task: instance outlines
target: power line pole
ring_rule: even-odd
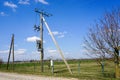
[[[41,72],[44,72],[44,63],[43,58],[44,60],[44,55],[43,42],[43,16],[47,16],[47,17],[51,16],[43,11],[39,11],[38,9],[35,9],[35,12],[38,13],[39,13],[40,17],[40,26],[35,26],[37,25],[34,26],[35,30],[40,31],[40,43],[39,41],[40,47],[39,45],[40,49],[39,49],[41,56],[40,54],[41,58]]]
[[[44,56],[43,45],[43,21],[42,16],[43,18],[43,13],[40,13],[40,22],[41,20],[40,25],[40,34],[41,46],[41,72],[45,71],[44,70],[44,68],[43,65],[44,67],[43,60]]]
[[[12,55],[13,61],[13,71],[14,69],[14,34],[11,36],[13,36],[13,40],[12,43],[13,41],[12,46],[12,51],[13,57]]]
[[[12,55],[13,60],[12,58],[13,61],[13,65],[12,66],[14,71],[14,33],[12,36],[12,40],[11,41],[9,53],[7,65],[7,70],[8,70],[10,59],[11,53],[12,51],[12,53],[13,57]]]
[[[43,22],[44,22],[48,31],[49,32],[52,39],[56,47],[60,53],[60,54],[62,58],[70,73],[71,75],[72,73],[72,72],[70,68],[70,67],[65,59],[61,49],[60,48],[57,42],[54,37],[54,36],[49,27],[46,21],[45,20],[44,16],[47,16],[48,17],[53,15],[49,14],[48,14],[42,11],[38,11],[36,8],[35,11],[36,12],[40,14],[40,20],[41,20],[40,24],[41,22],[40,26],[36,27],[36,25],[34,26],[35,30],[40,31],[41,39],[40,37],[41,41],[40,40],[41,44],[40,43],[41,50],[41,71],[43,71],[43,54],[44,56],[43,51]]]

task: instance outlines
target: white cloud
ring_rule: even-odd
[[[45,48],[45,53],[47,53],[51,55],[59,54],[58,53],[58,51],[56,49],[48,48],[46,50]]]
[[[61,54],[60,56],[60,52],[55,49],[54,49],[49,48],[45,50],[45,55],[46,53],[47,58],[58,59],[62,59]],[[74,54],[68,51],[63,51],[62,55],[63,54],[66,60],[67,59],[74,59],[75,55],[71,55]]]
[[[31,36],[33,37],[28,37],[27,40],[29,42],[36,42],[36,40],[40,40],[40,38],[36,36]]]
[[[66,35],[62,34],[58,36],[58,38],[62,38]]]
[[[60,34],[59,33],[58,31],[53,31],[55,32],[52,32],[55,36]]]
[[[118,32],[120,32],[120,29],[118,29]]]
[[[40,53],[41,52],[39,52],[35,50],[36,51],[31,51],[33,52],[31,53],[36,55]]]
[[[2,16],[6,16],[8,15],[3,12],[0,12],[0,15]]]
[[[62,38],[66,36],[64,35],[68,33],[66,31],[62,32],[54,31],[53,32],[52,31],[53,35],[59,37],[57,38]]]
[[[1,49],[0,54],[4,54],[9,53],[9,50],[2,50]]]
[[[49,4],[47,1],[43,0],[36,0],[34,1],[39,2],[43,4]]]
[[[49,58],[56,59],[61,59],[61,57],[57,50],[55,49],[47,48],[49,49],[45,49],[46,58],[49,59]]]
[[[17,8],[17,5],[11,2],[6,1],[5,3],[4,1],[4,6],[7,6],[13,8]]]
[[[4,1],[4,6],[5,6],[9,7],[13,9],[13,11],[17,11],[15,10],[17,7],[17,5],[11,2],[6,1],[5,3]]]
[[[26,49],[18,49],[17,51],[16,49],[14,53],[17,54],[24,54],[26,51]]]
[[[57,53],[57,50],[53,49],[48,49],[48,53]]]
[[[17,49],[19,50],[15,50],[14,53],[17,54],[24,54],[26,51],[26,49]],[[9,52],[9,50],[2,50],[1,49],[0,54],[8,54]]]
[[[19,0],[18,4],[19,3],[20,4],[29,5],[29,3],[30,5],[29,0]]]
[[[36,40],[40,40],[40,38],[36,36],[31,36],[33,37],[29,37],[25,40],[28,42],[36,42]],[[45,43],[45,41],[42,42]]]

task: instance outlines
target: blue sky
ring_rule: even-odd
[[[84,53],[86,51],[82,48],[84,37],[87,35],[88,29],[91,25],[105,13],[105,11],[110,11],[114,8],[120,7],[120,1],[118,0],[0,0],[0,49],[0,58],[1,58],[5,61],[7,61],[8,53],[12,35],[14,32],[15,38],[15,60],[22,60],[39,59],[40,56],[38,51],[37,53],[35,38],[36,39],[40,38],[39,37],[39,32],[34,31],[33,27],[35,23],[36,24],[39,25],[39,15],[34,12],[35,7],[36,8],[43,9],[47,12],[52,14],[54,16],[49,17],[45,17],[45,18],[55,37],[62,50],[65,57],[66,58],[72,58],[76,59],[85,58],[88,56]],[[56,50],[56,48],[44,24],[44,58],[47,59],[51,57],[55,59],[57,59],[61,58],[59,54]]]

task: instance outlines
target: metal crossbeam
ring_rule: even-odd
[[[49,17],[53,15],[51,14],[47,13],[42,10],[40,11],[36,8],[35,7],[35,12],[36,12],[43,15]]]

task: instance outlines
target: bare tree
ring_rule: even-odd
[[[115,9],[117,10],[114,10],[110,12],[106,12],[104,16],[97,21],[93,26],[93,27],[89,29],[88,37],[85,40],[85,44],[86,44],[85,48],[89,51],[93,53],[97,56],[101,58],[102,61],[104,61],[105,57],[106,54],[112,56],[114,58],[115,66],[116,66],[115,69],[116,69],[115,73],[116,78],[119,77],[119,51],[118,47],[120,46],[120,9]],[[102,65],[101,62],[100,64]]]

